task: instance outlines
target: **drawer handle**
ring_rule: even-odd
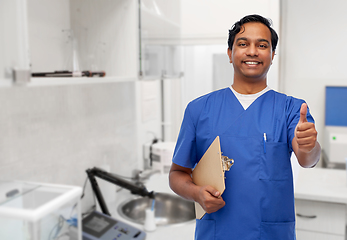
[[[318,217],[315,215],[304,215],[299,213],[295,214],[299,217],[313,219]]]

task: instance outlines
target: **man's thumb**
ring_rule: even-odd
[[[306,118],[307,114],[307,105],[308,104],[304,103],[301,105],[300,114],[300,118],[299,122],[302,123],[307,122],[307,116]]]
[[[215,197],[219,197],[220,196],[220,192],[212,187],[211,186],[207,186],[206,190],[213,196]]]

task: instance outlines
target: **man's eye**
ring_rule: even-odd
[[[269,47],[265,44],[260,44],[259,47],[262,48],[266,48]]]
[[[238,45],[242,47],[246,46],[246,44],[244,43],[239,43]]]

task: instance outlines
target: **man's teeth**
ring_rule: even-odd
[[[252,65],[256,65],[260,63],[258,62],[244,62],[247,64]]]

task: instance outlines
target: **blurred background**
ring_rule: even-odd
[[[259,14],[272,20],[273,27],[279,35],[279,43],[274,61],[268,76],[268,85],[274,90],[306,100],[315,119],[318,136],[323,152],[318,168],[344,170],[347,157],[347,73],[344,61],[347,50],[347,16],[345,12],[347,4],[346,0],[243,0],[179,0],[175,1],[157,0],[0,0],[0,7],[0,134],[0,180],[17,180],[83,186],[87,176],[85,170],[96,165],[114,173],[131,177],[136,169],[142,171],[156,168],[167,174],[169,162],[162,162],[158,168],[153,164],[150,151],[156,142],[176,142],[185,106],[193,99],[214,90],[230,86],[233,81],[233,70],[227,55],[228,31],[234,23],[247,14]],[[326,239],[345,239],[346,214],[339,220],[345,228],[339,232],[319,233]],[[90,208],[94,201],[90,186],[86,186],[86,196],[82,200],[82,212]],[[347,201],[345,196],[337,202],[344,208]],[[297,164],[293,163],[295,179],[299,172]],[[329,194],[322,199],[307,197],[313,201],[329,199]],[[302,239],[320,239],[316,234]],[[347,188],[339,189],[339,194],[347,194]],[[110,191],[117,191],[114,186],[105,186]],[[305,228],[303,232],[321,232]],[[339,181],[345,188],[346,179]],[[35,73],[47,73],[41,77]],[[61,70],[69,76],[62,76]],[[339,183],[332,182],[332,188]],[[93,77],[87,75],[91,73],[96,73]]]

